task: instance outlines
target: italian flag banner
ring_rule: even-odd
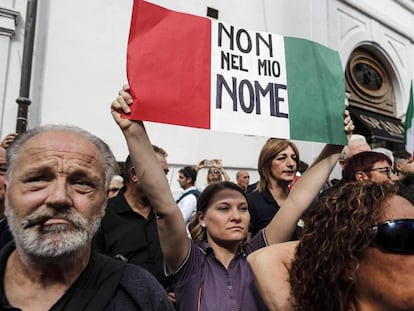
[[[343,120],[345,89],[343,69],[337,52],[314,42],[266,32],[254,31],[207,18],[173,11],[143,0],[134,0],[127,56],[127,73],[133,99],[136,104],[131,107],[130,119],[148,121],[243,134],[339,144],[346,145],[346,136],[343,129]]]
[[[413,83],[411,80],[410,92],[409,97],[409,101],[406,114],[405,121],[405,138],[406,150],[411,153],[414,159],[414,96]]]

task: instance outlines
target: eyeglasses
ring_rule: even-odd
[[[381,173],[385,173],[390,180],[395,173],[394,169],[391,167],[382,167],[380,168],[374,168],[364,171],[366,172],[373,171],[377,171]]]
[[[393,219],[376,225],[371,227],[370,229],[374,235],[371,245],[380,249],[385,252],[393,253],[406,254],[414,254],[414,219]]]
[[[212,169],[214,170],[209,170],[208,172],[209,174],[216,173],[214,174],[218,174],[221,172],[217,169]]]

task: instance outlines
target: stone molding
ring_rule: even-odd
[[[0,7],[0,35],[11,37],[15,35],[17,23],[17,19],[20,15],[20,13],[16,11]]]

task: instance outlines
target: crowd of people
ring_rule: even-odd
[[[252,184],[248,170],[239,170],[232,182],[220,159],[202,160],[193,166],[179,168],[177,181],[183,192],[177,199],[173,197],[166,176],[168,170],[167,151],[151,143],[143,122],[123,118],[134,104],[126,84],[111,105],[112,116],[124,136],[129,152],[122,175],[110,149],[103,140],[78,127],[57,125],[41,126],[19,135],[9,134],[2,140],[0,152],[0,310],[306,310],[366,311],[371,310],[414,310],[414,282],[409,274],[414,262],[414,163],[411,155],[403,149],[390,154],[383,150],[372,150],[363,136],[352,134],[354,126],[347,110],[344,119],[344,130],[350,138],[347,146],[326,145],[313,163],[298,175],[301,165],[298,147],[289,140],[269,138],[263,146],[258,159],[259,180]],[[342,167],[342,179],[328,185],[330,174],[337,163]],[[196,187],[197,174],[207,168],[207,185],[203,190]]]

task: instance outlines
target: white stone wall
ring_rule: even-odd
[[[68,123],[78,125],[100,136],[112,147],[117,158],[121,161],[125,159],[127,152],[123,137],[110,116],[109,106],[122,84],[126,82],[125,59],[131,11],[132,0],[39,0],[38,19],[32,81],[32,103],[30,107],[29,126],[50,123]],[[414,1],[410,0],[296,0],[265,0],[261,1],[245,0],[153,0],[158,4],[189,13],[205,16],[207,5],[219,10],[219,19],[249,28],[309,39],[339,50],[344,66],[352,50],[361,44],[370,45],[380,51],[389,67],[394,73],[392,77],[396,94],[398,116],[403,118],[408,100],[409,82],[414,76]],[[168,151],[172,170],[168,177],[174,192],[179,193],[176,170],[182,166],[196,163],[203,158],[221,158],[233,179],[238,168],[248,168],[251,172],[253,182],[257,180],[256,168],[258,155],[263,144],[267,138],[212,132],[175,126],[148,123],[147,127],[153,143],[161,146]],[[16,98],[19,92],[20,72],[26,0],[0,0],[0,8],[20,13],[14,30],[9,18],[0,14],[0,28],[6,23],[14,35],[0,33],[0,137],[14,131],[17,112]],[[310,164],[323,145],[298,141],[302,159]],[[199,179],[200,184],[206,180],[203,174]],[[339,177],[338,167],[332,176]]]

